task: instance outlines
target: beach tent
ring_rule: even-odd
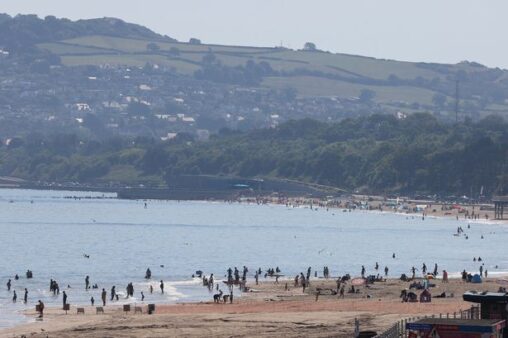
[[[431,302],[431,294],[426,288],[420,295],[420,302],[422,303]]]
[[[471,282],[474,283],[482,283],[482,279],[479,274],[475,274],[473,277]]]

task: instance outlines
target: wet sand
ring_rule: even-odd
[[[336,282],[331,279],[311,279],[311,286],[304,294],[300,287],[294,288],[291,281],[287,281],[290,291],[285,291],[285,280],[276,285],[273,281],[262,282],[258,286],[248,283],[255,291],[246,293],[234,299],[234,304],[194,303],[171,305],[157,305],[156,313],[150,316],[146,312],[146,305],[143,306],[143,314],[125,313],[118,306],[107,306],[103,315],[96,315],[93,308],[85,306],[85,315],[77,315],[75,306],[67,315],[61,309],[47,309],[44,321],[22,325],[0,331],[0,337],[93,337],[221,337],[225,336],[244,337],[260,336],[265,337],[281,336],[288,337],[351,337],[354,327],[354,319],[359,318],[362,330],[374,330],[380,332],[401,319],[427,315],[452,314],[469,308],[473,304],[462,301],[462,293],[468,290],[496,291],[499,286],[494,279],[489,279],[480,284],[470,284],[455,279],[443,284],[440,280],[435,281],[436,287],[430,289],[434,296],[443,292],[455,295],[450,298],[433,298],[432,303],[401,303],[399,296],[401,290],[409,287],[409,283],[398,280],[389,280],[385,282],[377,282],[367,288],[362,285],[360,294],[345,294],[345,299],[339,299],[337,295],[320,295],[316,302],[316,288],[327,289],[336,289]],[[35,311],[29,311],[26,316],[36,317]],[[412,289],[417,295],[422,291]]]

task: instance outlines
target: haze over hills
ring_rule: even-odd
[[[166,187],[171,178],[180,175],[204,175],[288,179],[366,192],[480,193],[491,195],[507,186],[507,129],[502,117],[508,113],[508,72],[468,62],[452,65],[403,62],[324,52],[309,42],[300,50],[204,44],[196,38],[184,43],[142,27],[111,18],[73,21],[51,17],[19,16],[12,18],[3,14],[0,18],[0,138],[0,174],[45,182],[62,181],[105,186],[136,185]],[[459,121],[455,122],[456,102]]]
[[[196,38],[184,43],[156,33],[144,27],[109,18],[73,21],[51,17],[40,19],[33,15],[11,17],[5,14],[0,16],[0,72],[3,80],[0,86],[1,137],[5,138],[36,131],[44,133],[62,129],[100,137],[111,134],[165,138],[184,132],[204,138],[223,127],[246,129],[275,126],[286,120],[310,117],[325,121],[339,121],[344,118],[380,113],[397,114],[401,117],[417,112],[430,112],[445,121],[453,121],[455,117],[456,89],[458,80],[459,117],[477,120],[489,114],[507,115],[508,109],[508,71],[493,69],[471,62],[463,62],[456,65],[414,63],[324,52],[310,42],[300,50],[273,47],[261,48],[204,44]]]

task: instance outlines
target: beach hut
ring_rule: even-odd
[[[420,302],[423,303],[431,302],[431,293],[427,290],[429,289],[425,289],[420,295]]]

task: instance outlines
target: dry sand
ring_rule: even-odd
[[[321,295],[316,302],[315,288],[335,288],[335,281],[320,279],[311,281],[311,287],[303,294],[301,288],[292,288],[292,282],[288,281],[289,291],[284,290],[285,280],[276,285],[272,282],[263,282],[259,286],[251,285],[257,291],[243,294],[241,298],[237,297],[234,304],[194,303],[171,305],[157,305],[156,315],[148,315],[144,305],[143,314],[123,313],[121,308],[107,306],[105,315],[96,315],[93,308],[85,307],[86,315],[77,315],[74,307],[67,316],[61,309],[50,309],[46,311],[44,321],[27,324],[0,331],[0,337],[95,337],[274,337],[352,337],[355,317],[360,320],[362,330],[374,330],[380,332],[400,319],[426,315],[450,314],[467,309],[473,304],[462,301],[463,292],[471,289],[496,291],[498,286],[493,279],[486,280],[483,284],[469,284],[456,279],[444,284],[439,280],[435,281],[436,287],[431,289],[432,294],[436,295],[442,292],[453,293],[454,297],[441,299],[433,298],[432,303],[402,303],[399,298],[400,290],[408,288],[409,283],[396,280],[375,283],[368,288],[361,287],[361,294],[346,294],[344,299],[329,295]],[[36,317],[35,311],[26,313],[30,317]]]

